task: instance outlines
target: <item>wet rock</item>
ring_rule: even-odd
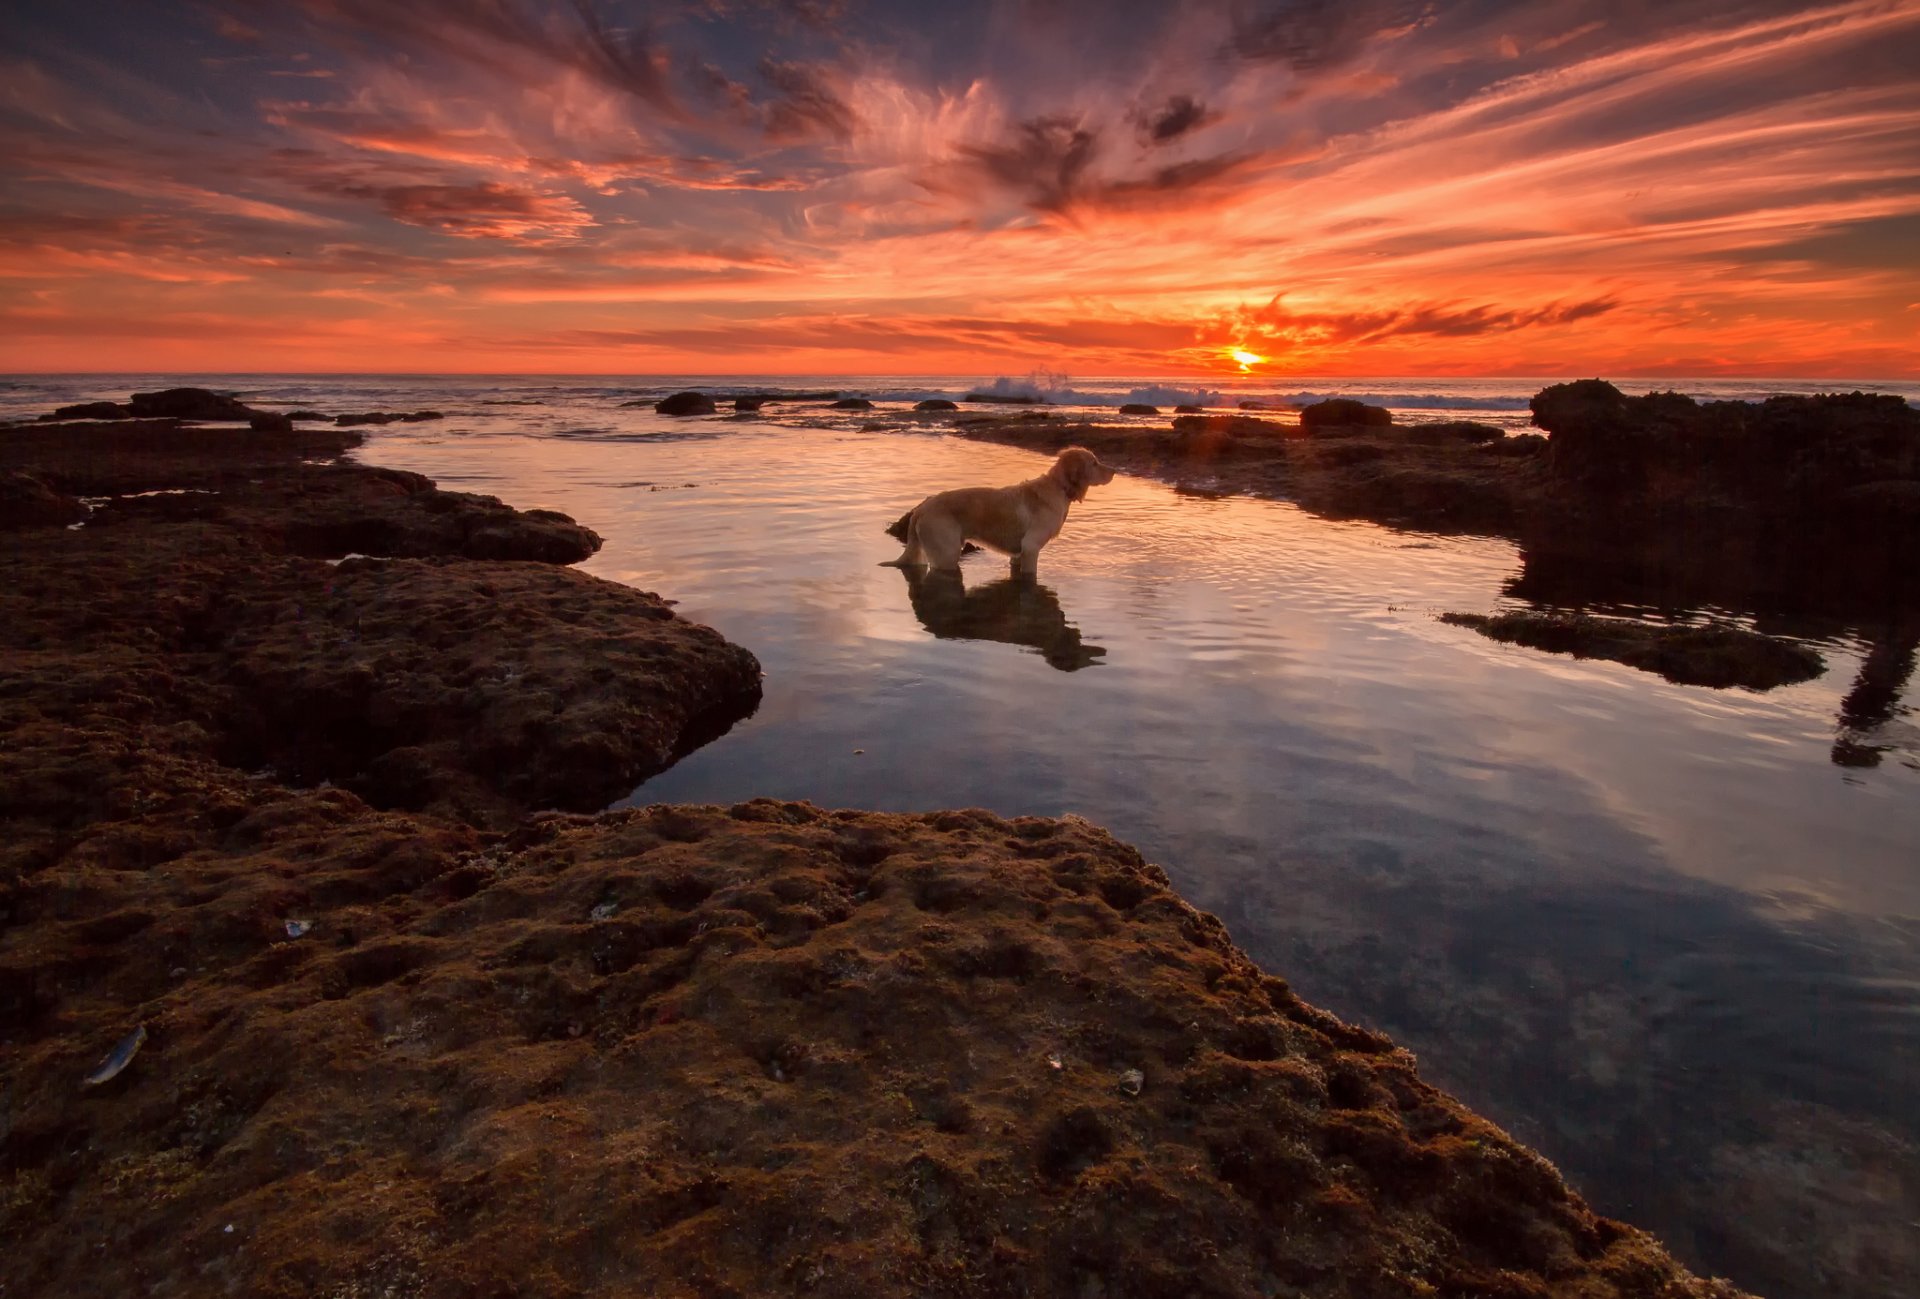
[[[1390,410],[1349,398],[1335,398],[1313,403],[1301,409],[1300,416],[1301,426],[1311,433],[1358,428],[1383,428],[1392,425],[1393,418]]]
[[[1139,403],[1126,403],[1119,407],[1119,413],[1123,415],[1150,416],[1156,416],[1161,413],[1158,407],[1149,404]]]
[[[129,406],[107,401],[98,401],[58,407],[54,412],[38,417],[43,421],[94,420],[116,420],[132,418],[133,412]]]
[[[295,421],[317,421],[332,422],[333,416],[320,412],[303,409],[297,409],[286,413],[287,419]]]
[[[47,449],[46,475],[82,472],[130,494],[102,503],[84,530],[22,530],[0,556],[0,692],[0,728],[10,727],[0,770],[0,816],[47,817],[48,832],[144,781],[147,768],[200,772],[188,784],[222,780],[216,769],[277,769],[284,778],[345,786],[384,806],[432,806],[464,819],[498,820],[535,806],[600,807],[751,708],[759,695],[759,669],[749,653],[674,615],[660,598],[558,568],[597,549],[596,535],[554,511],[516,511],[491,498],[439,491],[424,476],[357,465],[292,463],[280,437],[166,426],[158,444],[122,423],[66,426],[0,442],[10,454]],[[180,462],[172,476],[210,485],[167,491],[135,475],[171,450]],[[351,549],[421,557],[321,563]]]
[[[346,427],[370,425],[379,426],[397,422],[419,422],[445,419],[444,413],[432,410],[422,410],[413,412],[369,412],[340,415],[333,417],[337,426]]]
[[[1723,507],[1778,516],[1831,512],[1836,495],[1874,481],[1920,479],[1920,413],[1897,396],[1856,393],[1806,397],[1775,397],[1762,402],[1699,402],[1672,391],[1628,398],[1602,380],[1586,380],[1547,388],[1531,399],[1535,423],[1552,435],[1552,475],[1560,485],[1616,501],[1628,497],[1659,510]]]
[[[0,471],[0,530],[34,527],[65,526],[86,519],[88,508],[77,498],[55,491],[38,477],[15,471]]]
[[[1189,404],[1181,404],[1174,407],[1174,413],[1178,415],[1193,414],[1200,414],[1204,413],[1204,406]]]
[[[968,394],[961,400],[968,403],[1002,404],[1015,405],[1033,405],[1046,404],[1044,398],[1035,395],[1017,394],[993,394],[976,392]]]
[[[1441,614],[1442,622],[1466,627],[1494,640],[1581,658],[1604,658],[1684,684],[1718,688],[1739,687],[1760,691],[1817,678],[1826,667],[1819,653],[1798,643],[1729,626],[1658,626],[1623,619],[1564,614],[1514,612],[1490,616],[1456,613]]]
[[[379,469],[305,466],[282,482],[234,488],[223,494],[225,514],[238,526],[294,554],[331,559],[352,554],[385,557],[430,558],[436,556],[573,564],[598,552],[602,538],[563,514],[542,509],[519,511],[490,496],[438,490],[422,476]]]
[[[734,398],[733,407],[736,412],[749,413],[758,412],[769,399],[763,396],[742,396]]]
[[[1492,455],[1513,458],[1527,458],[1547,454],[1550,445],[1548,439],[1536,433],[1519,433],[1486,441],[1482,446],[1483,451]]]
[[[955,411],[959,409],[958,405],[953,401],[945,399],[926,399],[916,403],[914,407],[915,411],[927,412]]]
[[[697,723],[722,715],[728,724],[758,703],[760,670],[752,655],[704,627],[677,618],[659,597],[552,565],[348,560],[318,580],[296,581],[277,600],[257,602],[222,641],[229,682],[237,700],[226,742],[240,766],[270,766],[306,784],[331,779],[379,806],[444,807],[468,817],[490,816],[496,808],[553,807],[584,811],[603,806],[675,760]]]
[[[714,414],[716,409],[713,399],[705,393],[693,391],[683,391],[656,401],[653,406],[656,413],[672,416],[688,416]]]
[[[27,471],[56,491],[81,496],[97,496],[165,489],[229,487],[312,460],[335,458],[362,441],[362,435],[333,428],[296,429],[292,434],[263,437],[246,428],[183,426],[178,420],[164,419],[20,426],[0,437],[0,467]]]
[[[233,396],[199,388],[183,387],[148,393],[133,393],[128,408],[132,416],[138,418],[173,418],[201,421],[248,421],[256,412]]]
[[[863,398],[845,398],[831,402],[831,408],[835,409],[856,410],[865,410],[874,409],[873,404],[870,400]]]
[[[1297,438],[1304,434],[1299,426],[1247,415],[1179,415],[1171,421],[1174,432],[1191,437],[1205,435],[1214,438],[1245,439],[1260,439]]]
[[[285,414],[272,412],[257,412],[249,419],[249,426],[254,432],[271,433],[291,433],[295,430],[291,417]]]
[[[1469,444],[1474,445],[1493,443],[1504,439],[1505,433],[1497,427],[1471,421],[1438,421],[1399,427],[1399,437],[1408,442],[1421,445]]]
[[[1140,854],[1081,820],[1003,819],[978,810],[880,815],[772,801],[529,818],[501,836],[368,807],[349,793],[203,789],[228,826],[196,833],[190,869],[98,870],[78,848],[43,864],[10,919],[0,982],[9,995],[9,1277],[24,1293],[138,1292],[204,1276],[208,1252],[237,1218],[248,1245],[222,1254],[221,1274],[236,1292],[411,1293],[422,1275],[450,1293],[496,1291],[499,1277],[582,1277],[583,1240],[601,1265],[659,1295],[786,1293],[830,1258],[818,1288],[833,1295],[1118,1294],[1223,1299],[1293,1287],[1341,1299],[1380,1292],[1737,1299],[1738,1291],[1691,1276],[1644,1233],[1594,1215],[1546,1161],[1421,1079],[1409,1054],[1302,1001],[1233,946],[1220,922],[1185,905]],[[165,1036],[139,1058],[139,1086],[77,1090],[74,1076],[125,1030],[128,1005],[150,1006]],[[294,897],[322,940],[262,940]],[[1132,1096],[1114,1080],[1137,1061],[1168,1077]],[[1035,1070],[1035,1043],[1052,1043],[1065,1068]],[[187,951],[197,968],[185,986],[165,977]],[[112,1251],[75,1250],[73,1241],[111,1237]]]

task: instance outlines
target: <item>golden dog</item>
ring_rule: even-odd
[[[975,541],[1012,557],[1014,571],[1031,574],[1037,570],[1038,551],[1062,530],[1070,504],[1083,500],[1089,488],[1110,482],[1114,473],[1085,448],[1073,447],[1063,450],[1045,474],[1010,487],[953,489],[930,496],[886,530],[906,543],[902,555],[890,563],[902,567],[929,567],[936,570],[957,570],[966,542]]]

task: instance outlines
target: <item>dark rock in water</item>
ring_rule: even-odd
[[[1402,440],[1422,445],[1444,445],[1460,443],[1483,444],[1502,440],[1505,436],[1502,430],[1493,426],[1470,421],[1442,421],[1400,426],[1399,436]]]
[[[88,508],[77,498],[55,491],[37,476],[14,471],[0,471],[0,530],[44,526],[64,526],[86,519]]]
[[[292,418],[285,414],[274,412],[256,412],[249,421],[250,428],[255,432],[274,433],[292,433],[294,429]]]
[[[108,401],[98,401],[58,407],[54,412],[38,417],[42,421],[93,420],[115,420],[133,418],[133,411],[127,406]]]
[[[955,411],[959,409],[958,405],[953,401],[945,399],[928,399],[915,403],[914,411],[924,412]]]
[[[965,402],[974,403],[1024,405],[1034,405],[1047,404],[1042,397],[1031,395],[971,393],[962,398]]]
[[[1585,380],[1546,388],[1532,399],[1534,422],[1551,434],[1551,469],[1557,483],[1609,499],[1634,498],[1656,508],[1678,510],[1729,506],[1776,516],[1834,512],[1839,494],[1872,482],[1920,479],[1920,414],[1898,396],[1856,393],[1802,397],[1773,397],[1761,403],[1729,401],[1701,403],[1673,391],[1629,398],[1603,380]]]
[[[335,418],[327,414],[310,410],[300,409],[286,412],[287,419],[295,421],[325,421],[330,422]]]
[[[705,393],[694,391],[683,391],[669,396],[654,403],[656,413],[672,416],[688,416],[714,414],[716,409],[713,399]]]
[[[206,421],[248,421],[256,412],[232,396],[200,388],[185,387],[132,395],[129,405],[131,416],[138,418],[175,418]]]
[[[1119,413],[1123,415],[1150,416],[1156,416],[1160,414],[1158,407],[1149,404],[1139,403],[1128,403],[1120,406]]]
[[[1656,626],[1629,620],[1568,614],[1517,612],[1488,616],[1459,613],[1441,614],[1441,621],[1471,629],[1494,640],[1581,658],[1603,658],[1655,674],[1680,684],[1724,688],[1737,686],[1760,691],[1813,679],[1823,672],[1826,664],[1818,652],[1797,643],[1729,626]]]
[[[734,398],[733,407],[736,412],[749,413],[758,412],[761,408],[770,398],[763,396],[742,396]]]
[[[1290,409],[1287,405],[1278,403],[1271,403],[1254,400],[1246,400],[1237,403],[1238,409],[1245,411],[1282,411]]]
[[[831,402],[831,408],[836,409],[859,410],[868,410],[873,409],[873,404],[870,400],[863,398],[846,398]]]
[[[1174,413],[1178,415],[1183,414],[1199,414],[1204,413],[1205,408],[1203,406],[1190,404],[1181,404],[1174,407]]]
[[[437,411],[425,410],[413,412],[370,412],[354,414],[345,414],[334,417],[334,422],[339,426],[383,425],[396,422],[416,422],[443,419],[445,414]]]
[[[1301,410],[1301,425],[1311,433],[1326,429],[1391,427],[1393,419],[1390,410],[1348,398],[1334,398],[1311,404]]]

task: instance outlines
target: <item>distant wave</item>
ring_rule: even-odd
[[[1287,392],[1244,389],[1232,391],[1153,385],[1133,388],[1124,392],[1074,388],[1066,377],[1037,371],[1023,379],[1002,376],[968,390],[990,396],[1043,400],[1058,405],[1119,406],[1132,403],[1171,406],[1190,404],[1216,408],[1235,408],[1244,400],[1282,407],[1299,407],[1334,398],[1346,398],[1399,409],[1492,410],[1527,410],[1532,394],[1485,396],[1438,392],[1408,393],[1307,390]]]
[[[1343,391],[1301,392],[1266,399],[1301,405],[1337,398],[1357,400],[1369,404],[1406,409],[1450,409],[1527,410],[1532,396],[1473,396],[1438,393],[1404,394]]]

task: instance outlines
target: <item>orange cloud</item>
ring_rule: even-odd
[[[1267,373],[1783,373],[1868,378],[1920,373],[1913,300],[1920,218],[1912,123],[1920,120],[1920,0],[1749,1],[1624,12],[1595,0],[1432,7],[1395,0],[1279,7],[1211,0],[1166,7],[956,5],[940,39],[882,4],[659,6],[645,27],[559,0],[207,1],[181,8],[179,44],[116,66],[73,17],[70,43],[26,44],[12,55],[0,108],[0,330],[13,367],[403,369],[738,370],[1212,372],[1235,345],[1272,357]]]

